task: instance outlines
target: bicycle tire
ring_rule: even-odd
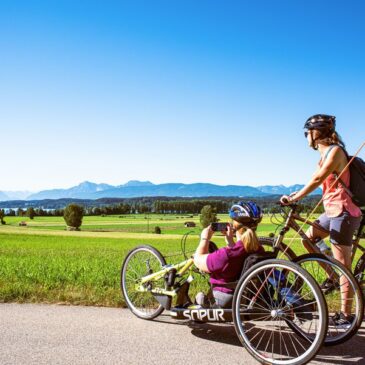
[[[364,301],[365,301],[365,252],[360,258],[357,263],[355,267],[354,273],[355,277],[359,284],[362,292]]]
[[[259,243],[264,247],[265,251],[274,252],[279,256],[280,256],[280,253],[284,253],[284,257],[278,257],[280,259],[282,258],[291,261],[293,261],[296,256],[296,255],[293,250],[284,243],[281,243],[279,247],[274,248],[275,240],[274,238],[260,236],[262,237],[258,237],[259,239]]]
[[[166,265],[165,259],[159,251],[153,247],[148,245],[140,245],[129,252],[123,262],[121,269],[121,290],[128,308],[132,311],[133,314],[142,319],[150,320],[155,318],[161,314],[164,310],[162,306],[153,296],[148,290],[152,288],[155,282],[150,282],[143,285],[148,289],[144,293],[134,289],[136,284],[142,277],[157,271],[161,270],[162,266]],[[132,271],[131,264],[135,259],[139,266]],[[145,266],[140,262],[143,258],[143,255],[150,258],[144,258],[146,261]],[[153,267],[149,266],[152,264],[148,260],[154,260]],[[161,278],[160,284],[165,285]]]
[[[353,274],[343,265],[335,259],[319,253],[309,253],[297,257],[292,261],[298,264],[303,268],[308,271],[321,286],[322,291],[326,300],[329,313],[328,330],[324,343],[325,346],[332,346],[343,343],[356,334],[362,322],[364,313],[364,303],[360,287]],[[334,319],[335,313],[340,313],[342,306],[341,292],[343,292],[340,282],[340,276],[344,276],[349,283],[353,296],[351,309],[351,313],[354,317],[353,323],[344,324],[341,326],[335,324]],[[332,274],[329,282],[328,274],[326,270],[330,271]]]
[[[258,361],[263,364],[300,365],[308,363],[317,353],[321,347],[327,332],[328,315],[326,302],[318,285],[310,274],[298,265],[286,260],[270,259],[256,264],[243,275],[239,281],[234,294],[232,309],[235,329],[240,341],[249,353]],[[307,330],[313,332],[313,339],[304,339],[291,329],[287,324],[292,315],[288,306],[289,296],[289,290],[284,285],[293,287],[299,277],[307,286],[302,285],[304,295],[300,298],[308,297],[307,301],[311,301],[313,312],[312,321],[316,321],[314,327],[312,322],[305,325]],[[282,274],[286,276],[284,282],[277,280],[278,286],[273,292],[270,288],[271,275],[277,269],[280,273],[279,278]],[[265,350],[265,335],[272,344],[266,343]],[[279,344],[275,339],[275,335],[279,334]]]

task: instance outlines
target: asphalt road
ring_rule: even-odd
[[[157,364],[162,365],[184,363],[204,365],[223,364],[242,364],[246,365],[257,364],[239,343],[232,325],[218,324],[198,324],[186,321],[178,323],[165,314],[154,321],[144,321],[137,318],[125,309],[67,306],[22,304],[0,304],[0,365],[26,364],[28,365],[57,364]],[[365,364],[365,324],[358,335],[343,345],[322,349],[313,364],[331,364],[340,365]]]

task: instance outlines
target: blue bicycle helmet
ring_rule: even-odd
[[[232,206],[229,212],[230,218],[244,225],[252,226],[256,226],[262,219],[263,214],[261,208],[255,203],[251,201],[246,202],[240,201]]]

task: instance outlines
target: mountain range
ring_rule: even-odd
[[[125,184],[117,186],[106,184],[98,184],[87,181],[68,189],[58,189],[44,190],[36,193],[22,192],[0,192],[0,201],[4,201],[17,199],[28,200],[57,199],[65,198],[82,199],[118,198],[149,197],[155,196],[180,197],[236,196],[253,197],[288,194],[301,189],[304,185],[297,184],[289,186],[279,185],[273,186],[269,185],[254,187],[250,186],[228,185],[224,186],[206,183],[196,183],[190,184],[176,183],[154,184],[148,181],[131,180]],[[321,194],[321,189],[316,189],[312,194]]]

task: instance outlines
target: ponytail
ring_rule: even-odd
[[[247,253],[257,252],[260,246],[258,238],[255,230],[251,229],[252,228],[245,227],[246,230],[244,232],[241,237],[241,240],[245,249]]]
[[[342,139],[340,135],[335,131],[331,134],[330,139],[332,140],[332,144],[337,144],[344,149],[345,149],[345,144]]]
[[[324,137],[320,137],[316,140],[318,141],[326,143],[329,145],[335,144],[338,145],[344,149],[345,149],[345,144],[342,139],[340,135],[335,131],[331,131]]]

